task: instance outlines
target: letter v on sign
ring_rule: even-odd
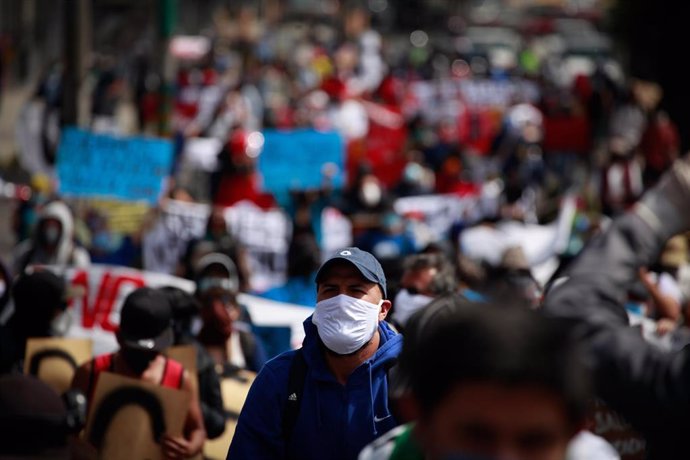
[[[82,326],[86,329],[90,329],[97,325],[102,329],[113,332],[117,330],[117,325],[110,322],[110,317],[116,301],[118,300],[118,294],[124,284],[131,284],[135,288],[141,287],[145,285],[144,281],[141,277],[124,275],[125,276],[114,276],[110,273],[106,272],[101,279],[96,296],[91,306],[89,303],[90,296],[86,294],[81,298],[82,316]],[[89,279],[87,271],[79,271],[75,275],[72,281],[73,285],[84,287],[84,292],[89,293]]]

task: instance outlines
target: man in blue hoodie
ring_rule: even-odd
[[[388,371],[395,363],[402,347],[402,339],[384,320],[392,304],[387,298],[385,275],[379,262],[369,253],[354,247],[339,250],[321,266],[316,276],[317,302],[314,313],[303,322],[306,335],[302,349],[285,352],[266,364],[253,383],[241,412],[227,458],[231,460],[242,459],[320,459],[355,459],[363,447],[398,424],[388,405]]]

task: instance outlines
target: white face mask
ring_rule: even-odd
[[[355,352],[372,339],[378,325],[378,317],[383,299],[378,305],[363,300],[340,294],[340,295],[318,302],[312,317],[312,322],[317,328],[320,337],[327,348],[338,354],[345,355]]]
[[[402,326],[405,326],[409,318],[417,311],[423,308],[435,299],[432,297],[420,294],[410,294],[407,289],[401,289],[397,294],[394,300],[394,318],[396,322]]]

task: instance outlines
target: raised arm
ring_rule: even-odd
[[[666,240],[690,227],[690,171],[688,160],[678,160],[657,186],[650,190],[630,212],[616,219],[605,233],[593,240],[583,251],[565,274],[546,295],[544,312],[549,315],[573,319],[589,350],[599,395],[624,415],[639,429],[654,436],[663,430],[673,430],[680,426],[687,427],[690,422],[690,361],[686,352],[666,353],[644,341],[639,331],[629,327],[623,303],[628,287],[637,276],[641,266],[650,265],[658,256]]]

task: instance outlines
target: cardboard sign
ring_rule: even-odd
[[[24,373],[38,377],[61,394],[69,389],[76,369],[82,364],[92,358],[92,341],[88,339],[60,338],[31,338],[27,340],[24,365]]]
[[[207,458],[221,460],[225,459],[236,428],[238,417],[248,393],[250,387],[256,376],[255,372],[241,371],[235,376],[221,379],[221,393],[225,410],[230,414],[230,418],[226,423],[226,428],[223,434],[219,438],[207,441],[204,447],[204,454]]]
[[[163,352],[166,356],[180,363],[187,373],[191,382],[191,386],[198,395],[197,353],[197,351],[194,345],[177,345],[168,348]]]
[[[99,458],[112,460],[149,459],[155,460],[162,459],[161,447],[158,441],[163,433],[181,437],[190,402],[190,394],[184,391],[167,388],[110,373],[104,372],[99,377],[94,396],[93,403],[90,408],[84,438],[99,451]]]
[[[163,352],[166,356],[182,364],[184,368],[190,375],[194,374],[195,375],[197,371],[197,352],[194,345],[177,345],[168,348]]]
[[[171,172],[173,161],[173,146],[169,140],[138,137],[121,138],[100,134],[95,134],[75,128],[68,128],[63,130],[57,156],[57,172],[60,194],[67,197],[114,198],[129,201],[145,201],[154,205],[162,193],[164,182]]]

